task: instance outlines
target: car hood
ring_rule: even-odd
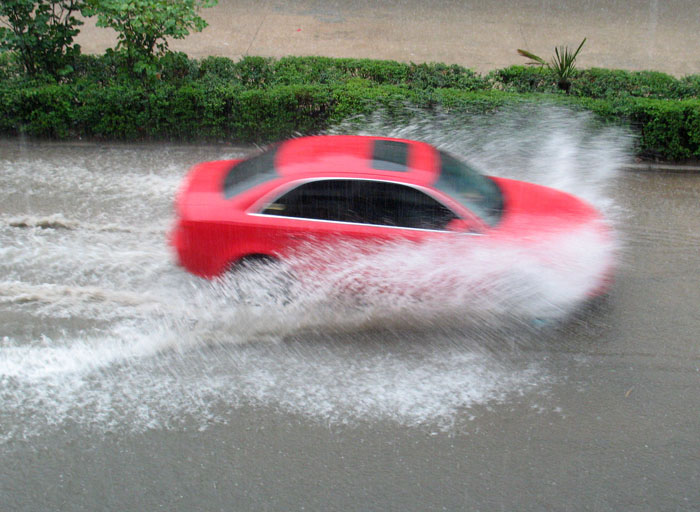
[[[499,231],[515,233],[522,235],[540,234],[572,229],[602,220],[601,215],[593,206],[571,194],[540,185],[514,180],[502,178],[493,178],[500,188],[504,197],[504,212],[500,224],[496,227]]]

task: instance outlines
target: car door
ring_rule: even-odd
[[[417,187],[408,184],[379,180],[334,178],[310,180],[294,184],[257,209],[257,215],[267,218],[267,224],[276,226],[269,234],[275,238],[273,243],[284,257],[308,254],[315,254],[322,258],[337,258],[350,251],[369,252],[389,241],[421,242],[430,239],[453,235],[465,227],[455,230],[454,226],[464,222],[451,208]]]

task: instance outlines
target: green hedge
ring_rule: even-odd
[[[593,112],[602,120],[630,126],[637,135],[637,151],[641,156],[652,157],[675,161],[700,158],[700,100],[694,99],[674,101],[631,97],[611,100],[571,97],[566,99],[558,95],[557,102],[575,108]]]
[[[0,55],[0,133],[62,138],[81,136],[102,139],[139,140],[228,140],[266,142],[300,134],[317,133],[353,116],[370,114],[379,109],[396,122],[411,118],[417,108],[482,114],[521,103],[555,104],[593,112],[602,120],[632,127],[638,134],[638,154],[673,160],[700,158],[700,75],[677,79],[661,73],[592,69],[579,72],[570,96],[559,92],[550,71],[538,67],[512,66],[481,77],[463,67],[438,64],[411,64],[363,59],[334,59],[322,57],[287,57],[279,60],[249,56],[237,62],[216,56],[197,61],[180,54],[171,54],[162,60],[158,78],[139,81],[128,75],[118,55],[109,52],[102,56],[80,56],[73,74],[59,83],[44,77],[28,79],[18,74],[7,55]]]
[[[520,103],[551,103],[594,112],[604,120],[633,126],[639,133],[638,149],[640,154],[674,160],[700,157],[700,100],[671,101],[632,97],[612,100],[569,97],[562,95],[521,94],[498,91],[466,91],[459,89],[418,90],[394,85],[374,85],[362,78],[339,85],[284,85],[247,89],[235,84],[210,87],[194,83],[179,87],[166,83],[151,87],[117,84],[106,86],[97,85],[53,84],[30,87],[18,87],[6,82],[0,84],[0,131],[6,134],[24,133],[34,136],[60,138],[82,136],[104,139],[236,140],[254,142],[264,142],[281,139],[300,133],[315,133],[354,115],[371,113],[379,108],[392,117],[410,116],[413,108],[439,108],[445,111],[483,113]]]
[[[366,80],[376,85],[398,85],[415,89],[438,88],[459,88],[467,90],[484,90],[492,88],[490,80],[462,66],[437,63],[403,63],[381,60],[321,57],[286,57],[279,59],[247,56],[235,62],[225,57],[208,57],[200,61],[188,58],[184,53],[169,53],[159,61],[161,79],[172,83],[199,82],[215,85],[236,85],[249,89],[261,89],[283,85],[317,84],[338,86],[357,79]],[[67,80],[73,82],[83,80],[104,83],[108,82],[133,81],[128,65],[113,51],[100,56],[81,55],[76,61],[74,74]]]
[[[578,71],[572,81],[571,95],[590,98],[607,99],[633,97],[660,99],[692,99],[700,97],[700,75],[692,75],[679,79],[664,73],[653,71],[631,71],[591,68]],[[546,68],[534,66],[512,66],[491,72],[488,76],[495,88],[507,91],[524,93],[535,92],[558,92],[554,73]]]
[[[95,86],[78,89],[72,85],[61,84],[29,88],[15,88],[0,84],[0,132],[11,134],[25,133],[32,136],[61,138],[80,136],[104,139],[132,140],[147,139],[230,139],[261,142],[284,138],[296,133],[310,133],[327,127],[334,103],[332,89],[322,86],[281,86],[263,90],[253,89],[245,90],[235,86],[225,86],[209,89],[192,85],[177,87],[167,84],[148,89],[141,87],[116,84],[108,87]]]

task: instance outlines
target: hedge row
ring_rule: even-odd
[[[643,98],[630,98],[615,101],[586,98],[578,98],[573,102],[577,107],[591,111],[603,118],[611,121],[628,123],[638,135],[638,151],[641,155],[669,160],[700,159],[700,100],[694,99],[674,101]]]
[[[438,63],[400,63],[395,61],[363,59],[316,57],[286,57],[279,59],[248,56],[236,61],[223,57],[208,57],[202,60],[190,59],[183,53],[170,53],[159,59],[160,73],[156,76],[159,80],[181,85],[199,82],[209,86],[218,85],[240,86],[247,89],[306,84],[338,86],[355,79],[367,80],[376,85],[398,85],[413,89],[456,88],[467,90],[481,90],[492,89],[489,79],[461,66]],[[84,82],[106,84],[135,82],[132,70],[120,54],[109,51],[102,56],[80,55],[73,64],[74,72],[63,78],[63,82],[72,83]],[[11,66],[0,58],[0,79],[8,77]],[[138,81],[152,80],[146,77],[138,77]],[[15,65],[15,75],[19,75],[20,68]],[[49,82],[52,77],[42,77]]]
[[[581,97],[601,99],[612,99],[633,97],[676,100],[700,98],[700,75],[690,75],[679,79],[664,73],[653,71],[631,71],[591,68],[577,71],[572,81],[571,95]],[[527,66],[513,66],[494,71],[488,75],[488,79],[494,88],[511,92],[528,93],[542,92],[553,93],[558,92],[554,73],[547,68]]]
[[[163,81],[145,85],[115,83],[107,86],[92,82],[83,82],[27,86],[13,81],[0,81],[0,133],[62,138],[80,136],[109,139],[138,140],[144,139],[163,140],[231,140],[262,142],[282,139],[300,133],[316,133],[354,115],[371,113],[381,107],[392,118],[410,114],[410,109],[417,108],[476,113],[489,112],[518,103],[554,103],[591,111],[607,121],[630,125],[639,132],[638,148],[639,154],[673,160],[700,158],[700,99],[673,101],[636,97],[605,99],[582,98],[562,95],[523,94],[498,91],[469,91],[459,88],[418,89],[399,85],[377,85],[366,79],[355,78],[339,84],[278,85],[261,88],[246,88],[239,84],[212,84],[193,82],[178,86]]]
[[[284,85],[260,89],[245,89],[233,84],[211,88],[198,84],[178,87],[165,83],[152,87],[116,84],[105,87],[97,85],[54,84],[30,87],[9,86],[0,82],[0,133],[60,138],[81,136],[104,139],[132,140],[145,139],[160,140],[164,139],[235,140],[250,142],[268,142],[297,134],[318,132],[352,116],[372,113],[379,108],[392,117],[407,114],[414,108],[432,108],[439,105],[465,112],[483,113],[511,101],[506,93],[494,92],[469,92],[457,89],[448,89],[433,91],[415,90],[393,85],[375,86],[365,80],[357,79],[339,86],[315,85]]]
[[[183,53],[170,53],[159,60],[160,80],[180,86],[195,83],[203,83],[210,87],[218,85],[239,86],[246,89],[276,87],[282,85],[307,85],[311,84],[337,86],[360,78],[376,85],[395,85],[415,89],[455,88],[470,91],[494,89],[522,93],[562,93],[558,90],[553,72],[547,68],[528,66],[511,66],[482,76],[462,66],[437,63],[400,63],[395,61],[321,57],[285,57],[280,59],[257,57],[245,57],[237,61],[222,57],[209,57],[202,60],[190,59]],[[592,68],[576,71],[571,92],[574,96],[602,99],[637,97],[674,100],[700,98],[700,75],[692,75],[679,79],[661,72],[649,71],[636,72]],[[102,84],[131,83],[135,81],[129,66],[119,54],[109,51],[103,55],[80,55],[73,64],[74,72],[63,80],[68,83],[98,83]],[[0,81],[11,76],[12,64],[8,56],[0,53]],[[19,73],[19,66],[15,66],[15,74]]]

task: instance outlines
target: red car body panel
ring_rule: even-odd
[[[276,175],[229,198],[223,193],[225,177],[240,160],[211,161],[196,165],[187,176],[176,200],[176,225],[171,237],[180,264],[192,273],[209,279],[220,275],[242,258],[261,255],[284,259],[301,250],[309,243],[330,247],[343,240],[360,246],[383,241],[406,240],[417,242],[461,236],[466,232],[477,233],[496,239],[508,240],[527,245],[550,235],[591,223],[606,231],[598,213],[592,206],[573,196],[547,187],[503,178],[491,178],[498,186],[503,197],[503,213],[499,222],[492,227],[456,200],[434,186],[440,174],[438,150],[426,143],[397,139],[356,136],[320,136],[295,139],[281,143],[278,147],[274,162]],[[369,224],[317,220],[261,214],[262,208],[284,192],[303,182],[320,178],[386,181],[405,184],[423,191],[444,204],[461,218],[442,231]],[[402,172],[378,170],[372,167],[372,144],[378,140],[394,141],[409,144],[406,169]]]
[[[504,202],[506,206],[502,220],[493,231],[503,236],[520,238],[539,237],[545,236],[549,232],[559,233],[573,228],[578,225],[589,223],[599,218],[598,212],[590,205],[572,195],[540,185],[514,180],[494,177],[493,179],[499,186],[504,196]]]

